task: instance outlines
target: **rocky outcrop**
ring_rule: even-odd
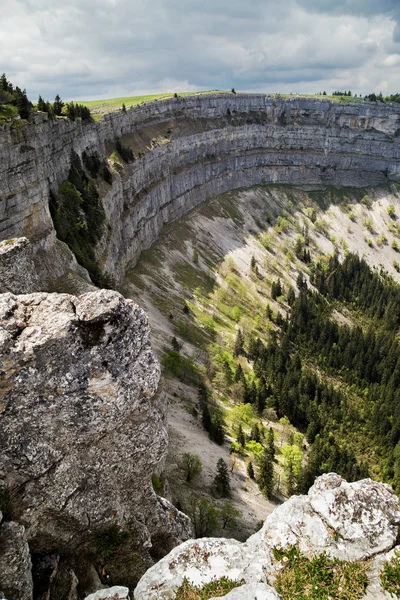
[[[132,302],[126,300],[116,292],[103,290],[77,297],[61,294],[0,295],[0,422],[2,451],[0,457],[0,485],[12,518],[25,528],[31,551],[38,555],[62,550],[63,554],[84,552],[95,534],[113,527],[114,531],[129,532],[135,542],[135,551],[151,564],[152,537],[162,538],[167,551],[190,532],[188,518],[165,502],[157,499],[151,484],[151,476],[166,452],[167,438],[164,395],[159,386],[160,368],[149,343],[149,326],[144,312]]]
[[[33,259],[33,248],[27,238],[18,238],[0,242],[0,293],[11,292],[17,294],[24,294],[39,291],[39,281]]]
[[[0,528],[0,598],[6,597],[9,600],[32,600],[33,589],[31,557],[24,527],[15,522],[3,522]],[[0,522],[2,518],[2,514],[0,511]]]
[[[101,590],[90,595],[85,598],[85,600],[129,600],[129,589],[125,587],[119,586],[113,586],[112,588]]]
[[[142,250],[154,242],[164,224],[183,215],[197,204],[219,193],[256,184],[281,183],[312,187],[328,185],[371,186],[398,180],[400,172],[400,105],[378,103],[335,103],[316,99],[292,97],[285,99],[257,94],[215,94],[172,99],[150,103],[127,111],[106,115],[100,123],[71,122],[66,120],[49,121],[46,115],[36,114],[32,124],[16,128],[5,125],[0,130],[0,239],[24,235],[34,241],[35,251],[43,253],[35,259],[47,289],[51,289],[55,279],[62,276],[67,258],[59,255],[65,251],[56,242],[48,205],[49,194],[67,177],[72,148],[80,155],[97,153],[102,158],[108,157],[117,135],[128,145],[146,150],[144,156],[115,173],[112,186],[102,183],[100,188],[108,225],[96,251],[102,268],[118,282],[128,262],[134,263]],[[156,148],[149,138],[156,131],[164,138],[162,145]],[[50,269],[42,254],[52,254],[56,268]]]
[[[260,583],[271,584],[282,565],[274,556],[272,551],[274,547],[285,548],[296,546],[308,557],[325,552],[331,556],[348,561],[363,560],[383,555],[385,561],[392,554],[384,555],[396,545],[400,520],[400,508],[398,499],[388,485],[368,479],[349,484],[336,474],[327,474],[317,479],[307,496],[294,496],[269,515],[260,531],[253,535],[244,543],[226,539],[208,538],[186,541],[146,572],[135,590],[135,600],[168,600],[174,598],[176,588],[181,585],[185,577],[195,585],[203,585],[211,580],[226,576],[232,580],[243,581],[243,595],[239,595],[241,587],[227,595],[226,598],[245,598],[248,590],[247,586],[254,586]],[[379,570],[371,568],[371,584],[366,596],[371,600],[386,597],[379,583]],[[265,598],[273,598],[272,592],[264,588]]]

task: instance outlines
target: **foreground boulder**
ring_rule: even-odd
[[[186,578],[197,587],[224,576],[236,581],[243,581],[243,595],[239,595],[242,587],[235,588],[226,598],[245,598],[253,596],[247,594],[248,585],[273,583],[276,575],[283,565],[274,558],[273,549],[298,546],[302,553],[310,557],[325,551],[332,557],[347,561],[362,560],[386,553],[395,547],[400,521],[400,509],[398,499],[388,485],[367,479],[353,483],[348,483],[336,474],[326,474],[317,479],[307,496],[293,496],[268,516],[261,530],[242,543],[233,540],[210,538],[186,541],[146,572],[135,590],[135,600],[173,600],[177,589]],[[377,570],[372,575],[368,598],[385,598],[384,593],[379,584]],[[264,589],[260,598],[273,598],[271,590]]]
[[[101,290],[78,297],[62,294],[0,295],[0,433],[2,448],[0,459],[0,491],[13,520],[24,526],[31,551],[41,555],[62,550],[66,555],[89,549],[100,561],[103,542],[102,533],[111,537],[114,546],[123,541],[134,554],[135,569],[130,568],[131,584],[152,561],[149,553],[154,538],[162,541],[166,551],[190,533],[189,520],[166,502],[159,501],[151,486],[151,476],[166,452],[167,438],[164,394],[159,390],[160,368],[149,343],[149,327],[144,311],[114,291]]]
[[[32,567],[28,543],[26,539],[24,527],[14,522],[3,522],[0,528],[0,598],[4,597],[8,599],[18,598],[18,600],[31,600],[33,592],[33,585],[31,569]],[[0,523],[3,515],[0,511]]]

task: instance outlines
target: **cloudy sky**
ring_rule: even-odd
[[[386,94],[400,91],[400,0],[80,0],[0,0],[0,72],[4,71],[15,84],[26,88],[31,99],[35,101],[39,93],[52,100],[57,92],[65,99],[91,99],[123,96],[164,91],[185,91],[205,89],[231,89],[268,92],[331,92],[338,88],[364,94],[373,91]]]

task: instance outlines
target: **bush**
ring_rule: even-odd
[[[217,597],[224,596],[233,589],[242,585],[245,581],[237,581],[231,580],[224,576],[218,580],[214,580],[202,586],[198,586],[191,584],[187,578],[184,579],[181,585],[176,590],[175,600],[207,600],[213,597]]]
[[[158,473],[153,473],[152,476],[152,483],[154,491],[159,494],[162,494],[164,490],[164,483],[161,478],[156,474]]]
[[[387,209],[387,212],[390,218],[394,220],[396,219],[396,215],[395,208],[393,204],[390,204]]]
[[[185,473],[186,481],[190,482],[194,479],[199,476],[202,470],[202,463],[200,458],[197,454],[185,453],[182,458],[182,467]]]

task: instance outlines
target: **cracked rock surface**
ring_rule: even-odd
[[[332,473],[318,478],[306,496],[293,496],[268,516],[261,530],[242,543],[227,539],[207,538],[187,541],[175,549],[145,573],[135,590],[135,600],[168,600],[174,598],[176,588],[181,585],[185,577],[195,585],[201,585],[224,576],[234,580],[244,580],[243,596],[239,595],[242,586],[229,593],[226,598],[250,598],[252,592],[245,596],[247,585],[272,583],[282,564],[274,559],[272,550],[276,547],[285,548],[295,545],[308,557],[327,551],[330,556],[349,561],[383,557],[381,562],[391,557],[391,553],[385,554],[395,547],[400,521],[400,509],[398,499],[388,485],[367,479],[349,484],[339,476]],[[386,598],[379,584],[379,567],[370,570],[370,584],[366,597],[370,600]],[[273,595],[264,595],[259,598],[273,598]]]
[[[189,520],[167,502],[157,499],[151,484],[151,476],[166,452],[167,438],[164,394],[159,390],[160,368],[149,343],[149,326],[144,311],[114,291],[100,290],[77,297],[64,294],[38,293],[18,296],[8,293],[0,296],[0,426],[2,445],[0,460],[0,486],[9,499],[9,509],[15,521],[24,526],[31,551],[45,554],[57,550],[76,552],[85,547],[92,532],[113,525],[132,533],[145,554],[152,547],[152,536],[162,537],[171,546],[190,534]]]

